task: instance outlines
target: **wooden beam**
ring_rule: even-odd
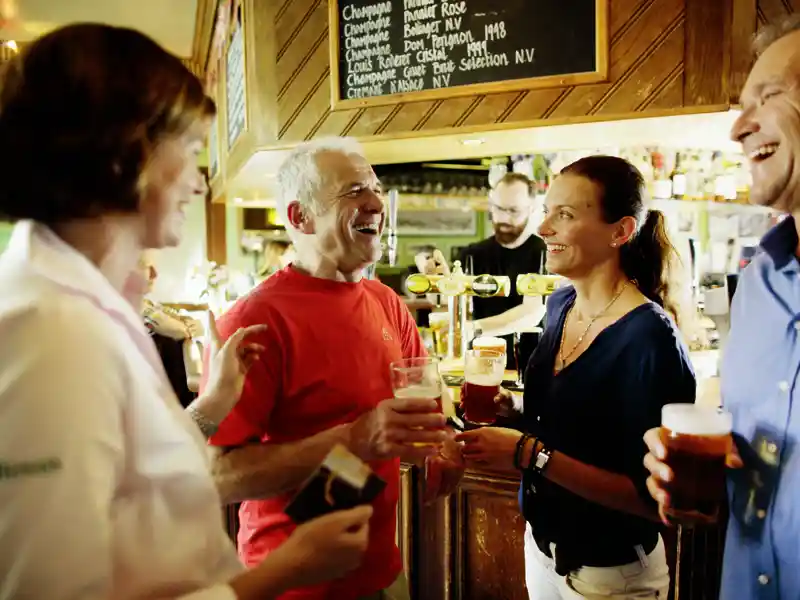
[[[222,203],[213,203],[209,198],[206,202],[206,256],[207,260],[221,265],[227,263],[226,230],[226,205]]]
[[[191,60],[198,66],[202,73],[205,73],[216,20],[217,12],[220,0],[197,0],[194,35]]]
[[[731,5],[734,0],[685,0],[686,26],[684,64],[685,81],[684,90],[684,106],[720,104],[727,104],[730,98],[729,93],[730,82],[729,71],[730,63]]]
[[[745,82],[753,60],[753,55],[751,47],[753,37],[757,27],[757,0],[733,0],[732,13],[731,52],[730,101],[734,104],[738,103],[738,98]]]

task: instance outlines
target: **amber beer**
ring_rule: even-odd
[[[718,517],[720,504],[724,500],[726,457],[731,450],[732,439],[731,435],[732,419],[730,413],[717,409],[690,404],[670,404],[662,408],[662,433],[667,451],[666,463],[673,470],[673,479],[665,486],[670,495],[670,505],[666,513],[671,520],[686,525],[714,523]]]
[[[505,365],[505,354],[492,349],[474,348],[467,352],[465,359],[465,380],[461,400],[466,420],[472,423],[487,425],[492,423],[496,420],[497,410],[495,399],[499,391],[503,378]]]

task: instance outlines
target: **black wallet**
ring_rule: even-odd
[[[285,512],[295,524],[300,524],[337,510],[343,510],[370,503],[382,492],[386,485],[385,481],[376,475],[368,465],[342,445],[337,445],[329,453],[314,473],[303,485],[286,507]]]

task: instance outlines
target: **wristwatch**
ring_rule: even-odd
[[[551,457],[551,452],[542,444],[541,448],[535,455],[532,461],[532,465],[533,469],[537,474],[541,474],[545,469]],[[534,453],[536,449],[534,446]]]

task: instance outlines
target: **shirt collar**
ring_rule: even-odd
[[[137,330],[144,331],[143,322],[136,310],[111,284],[108,280],[90,260],[60,238],[48,227],[40,223],[25,220],[16,224],[6,251],[8,258],[49,280],[68,292],[88,298],[101,309],[117,315],[122,318]]]
[[[781,269],[790,264],[796,263],[794,260],[798,242],[798,236],[794,218],[793,216],[788,216],[772,228],[761,240],[761,247],[771,258],[777,269]]]

